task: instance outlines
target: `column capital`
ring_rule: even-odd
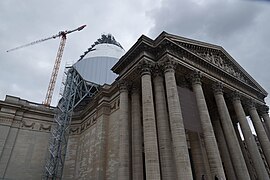
[[[139,63],[137,67],[140,71],[141,76],[146,75],[144,74],[148,74],[150,75],[152,71],[152,69],[154,65],[154,63],[148,60],[143,60],[140,62]]]
[[[190,75],[192,81],[192,85],[199,84],[201,84],[201,81],[202,75],[200,71],[193,71],[195,72]]]
[[[125,80],[120,80],[117,85],[118,85],[120,92],[124,92],[128,91],[128,89],[129,83]]]
[[[261,115],[262,114],[268,114],[269,112],[269,106],[265,105],[262,105],[260,108]]]
[[[156,77],[164,75],[163,74],[163,70],[162,72],[163,68],[161,64],[156,64],[154,65],[152,71],[153,69],[153,76]]]
[[[177,63],[175,61],[168,59],[165,61],[160,63],[161,66],[163,67],[164,73],[169,72],[175,72],[176,67]]]
[[[241,96],[239,92],[240,91],[234,91],[231,95],[233,103],[235,101],[241,101]]]
[[[212,88],[214,92],[214,94],[223,94],[223,84],[221,82],[217,82],[213,84],[212,87]]]
[[[246,106],[248,110],[254,110],[255,109],[256,111],[256,102],[255,104],[254,100],[250,99],[246,100],[245,99],[244,103]]]
[[[139,89],[137,85],[133,84],[132,83],[131,89],[131,93],[139,93]]]

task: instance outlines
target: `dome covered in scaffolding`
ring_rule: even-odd
[[[114,74],[111,70],[112,67],[119,59],[125,52],[122,46],[115,39],[111,34],[107,34],[109,35],[103,35],[82,55],[81,54],[80,58],[73,66],[78,72],[82,77],[84,80],[92,82],[101,85],[106,84],[110,84],[114,81],[117,76],[118,75]]]

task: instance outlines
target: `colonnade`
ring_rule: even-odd
[[[140,77],[141,89],[133,87],[130,93],[131,98],[128,97],[127,84],[121,84],[120,97],[120,123],[119,130],[120,134],[119,145],[119,162],[118,179],[136,179],[141,180],[144,176],[147,180],[170,179],[178,179],[193,180],[193,176],[185,129],[183,119],[175,75],[175,64],[171,61],[164,62],[161,69],[148,62],[144,61],[140,66],[141,77]],[[213,127],[202,86],[201,76],[199,72],[196,72],[191,75],[191,84],[196,100],[202,129],[202,133],[210,169],[210,179],[215,179],[215,177],[225,180],[226,178],[219,149]],[[236,178],[240,180],[246,180],[251,179],[249,173],[229,111],[224,97],[222,84],[218,83],[213,85],[213,94],[215,99],[221,126],[228,150],[231,161],[235,174],[227,177]],[[258,178],[265,180],[269,179],[267,172],[248,123],[239,93],[233,93],[232,103],[237,119],[239,123]],[[251,104],[248,110],[253,123],[268,164],[270,166],[270,143],[255,105]],[[205,173],[201,166],[203,161],[197,156],[192,158],[194,162],[195,173]],[[266,107],[261,115],[268,128],[270,120]],[[191,134],[189,138],[191,142],[196,140],[196,134]],[[131,115],[129,116],[128,109],[130,103]],[[204,174],[194,176],[203,178]],[[196,152],[192,152],[200,156],[201,152]],[[190,146],[195,148],[197,143]]]

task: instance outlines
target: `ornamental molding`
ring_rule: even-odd
[[[82,133],[91,127],[95,124],[96,124],[97,120],[97,116],[95,112],[94,114],[93,114],[81,123],[78,125],[71,125],[69,133],[71,135],[77,135]]]
[[[111,113],[117,110],[118,108],[119,110],[120,103],[120,99],[119,98],[110,103],[110,107]],[[133,89],[132,88],[132,90],[133,90]]]
[[[262,93],[263,93],[266,97],[267,93],[246,71],[223,49],[222,47],[201,42],[198,46],[196,43],[192,44],[192,42],[181,42],[173,39],[172,43],[176,44],[186,52],[183,57],[183,52],[179,57],[185,61],[192,61],[192,59],[196,56],[213,67],[215,67],[220,70],[224,73],[233,77],[239,81],[253,88]],[[180,52],[173,52],[169,51],[173,54],[181,54]],[[195,39],[194,42],[196,42]]]
[[[217,82],[213,84],[212,87],[214,94],[223,94],[223,84],[219,82]]]
[[[11,124],[13,120],[14,119],[6,118],[1,118],[0,116],[0,125],[11,125]]]
[[[140,70],[141,77],[142,76],[146,74],[151,74],[154,67],[155,67],[155,63],[149,60],[143,59],[145,60],[140,61],[137,66],[137,69]]]
[[[239,80],[256,88],[243,74],[243,73],[231,64],[231,62],[229,62],[229,60],[218,55],[210,52],[204,52],[200,53],[198,52],[194,52],[202,58],[206,60],[208,62],[222,70],[223,70],[227,73],[233,76]]]
[[[192,85],[201,84],[201,81],[202,75],[200,71],[194,71],[190,76],[192,83]]]
[[[24,127],[28,129],[34,129],[34,127],[36,123],[35,122],[23,121],[22,120],[22,124],[21,127],[24,128]]]
[[[260,108],[261,115],[262,114],[268,114],[269,112],[269,106],[265,105],[262,105]]]
[[[52,126],[52,124],[50,123],[41,122],[29,120],[23,120],[22,122],[21,120],[20,126],[18,128],[25,130],[37,131],[46,132],[51,132]]]

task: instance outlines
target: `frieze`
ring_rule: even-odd
[[[51,125],[47,125],[41,124],[40,123],[39,130],[43,131],[41,130],[47,131],[51,131]]]
[[[215,66],[236,78],[242,82],[243,82],[251,86],[256,88],[252,82],[250,82],[250,80],[236,67],[234,65],[228,58],[221,57],[220,54],[220,50],[214,50],[211,52],[208,50],[197,50],[195,46],[186,47],[187,44],[179,43],[178,44],[186,48],[205,60],[206,61],[211,64]],[[170,54],[171,53],[184,60],[188,60],[187,58],[183,56],[183,53],[174,50],[170,50]]]
[[[198,55],[212,64],[225,71],[229,74],[235,77],[241,81],[247,84],[249,84],[248,80],[243,76],[241,72],[234,67],[233,66],[232,64],[228,62],[229,61],[222,58],[222,57],[216,54],[211,53],[207,52],[200,53],[198,52],[194,52]]]
[[[95,124],[97,119],[96,114],[93,115],[86,120],[78,127],[79,126],[73,127],[71,127],[70,132],[70,134],[75,135],[75,134],[79,134],[83,132],[93,125]]]
[[[120,102],[118,98],[117,100],[113,101],[110,105],[111,112],[115,111],[115,110],[119,109]]]
[[[206,63],[218,69],[234,78],[232,79],[223,79],[222,81],[229,84],[229,83],[236,84],[236,81],[239,81],[252,87],[256,91],[252,91],[252,97],[263,99],[265,97],[261,94],[258,94],[258,87],[237,67],[227,58],[222,56],[220,50],[216,50],[210,53],[210,50],[206,50],[207,52],[203,51],[202,49],[199,51],[192,49],[188,49],[191,51],[196,54]],[[216,72],[212,70],[208,67],[202,65],[204,64],[200,64],[197,62],[195,63],[192,59],[192,55],[187,52],[179,50],[173,53],[179,58],[180,56],[181,61],[185,62],[192,65],[193,66],[208,74],[215,76]],[[247,89],[240,87],[242,86],[237,86],[238,89],[241,89],[241,91],[245,91]],[[205,57],[208,56],[209,55],[208,61]],[[212,61],[214,60],[212,59],[216,59],[216,61]],[[251,91],[247,92],[250,93]],[[216,54],[215,58],[214,57]]]
[[[0,118],[0,124],[9,124],[10,125],[12,123],[13,119],[5,118]]]
[[[71,135],[81,134],[80,133],[80,127],[71,127],[69,133]]]
[[[23,120],[25,121],[22,121],[21,126],[20,126],[22,129],[35,130],[35,131],[50,132],[52,127],[52,125],[50,124],[45,124],[37,122],[27,121]]]
[[[30,122],[22,121],[22,123],[21,127],[23,128],[34,129],[34,127],[36,123],[34,122]],[[28,123],[29,123],[29,124],[28,125]]]

